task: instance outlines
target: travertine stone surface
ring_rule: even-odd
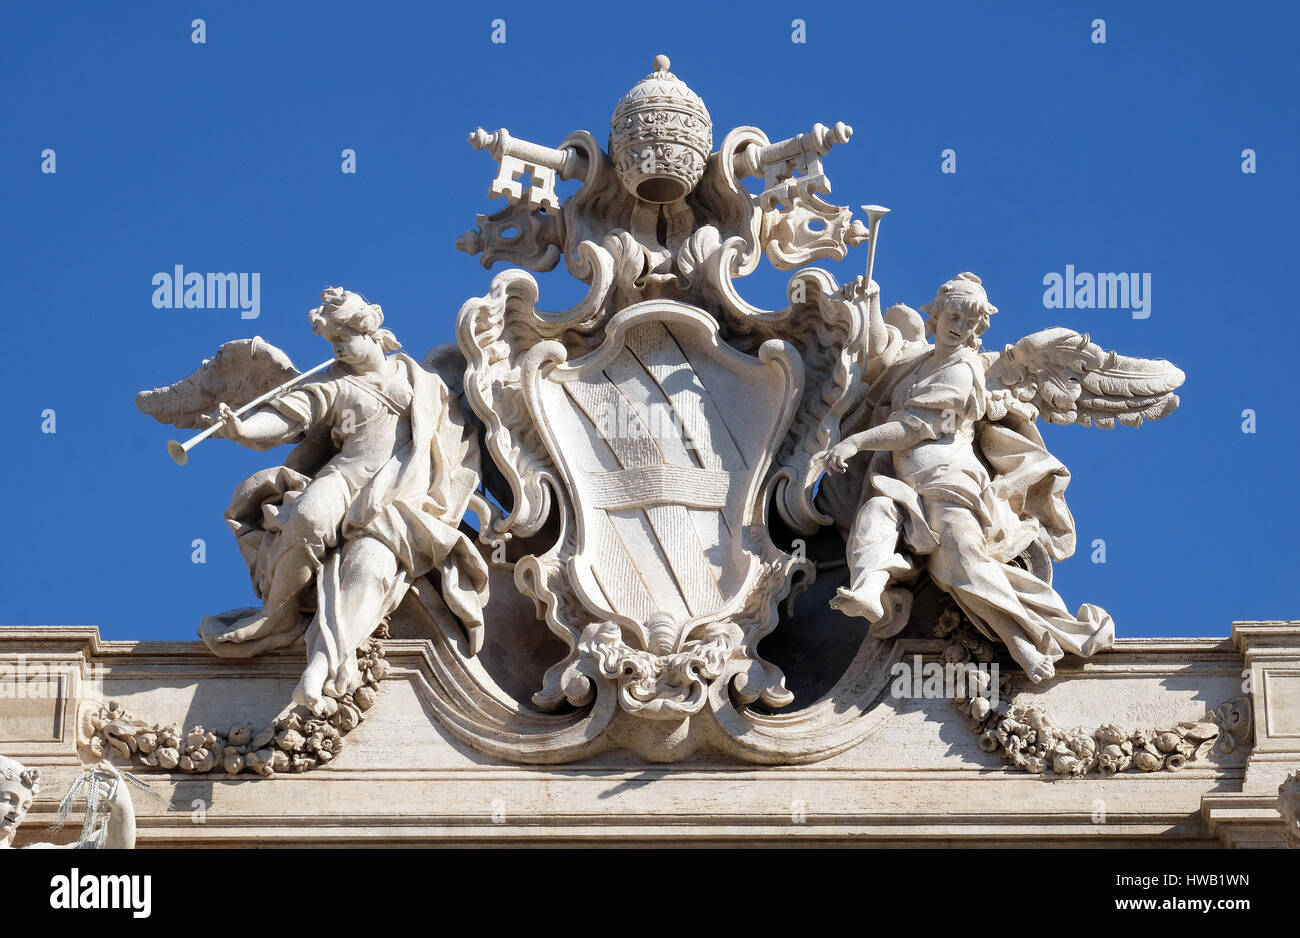
[[[443,683],[435,640],[395,639],[383,643],[391,668],[365,721],[350,733],[338,757],[308,773],[235,779],[218,767],[205,774],[157,773],[147,778],[170,803],[138,803],[139,845],[542,843],[795,843],[1068,845],[1086,841],[1116,845],[1284,845],[1288,835],[1277,806],[1278,792],[1246,792],[1245,780],[1261,766],[1251,741],[1255,731],[1226,728],[1233,748],[1178,770],[1078,778],[1016,771],[982,748],[946,699],[888,700],[874,711],[876,729],[858,745],[815,765],[744,767],[703,748],[676,765],[663,765],[619,747],[562,767],[505,764],[460,742],[439,723],[461,690]],[[215,659],[198,643],[100,642],[94,628],[34,629],[0,628],[0,660],[47,661],[71,670],[59,707],[69,716],[109,698],[137,715],[182,714],[187,724],[223,727],[273,718],[298,678],[298,655],[285,651],[236,662]],[[1088,659],[1065,659],[1055,678],[1033,685],[1020,677],[1015,699],[1041,707],[1061,726],[1096,726],[1110,721],[1152,727],[1199,720],[1208,709],[1241,696],[1243,658],[1227,640],[1119,640],[1113,649]],[[11,739],[8,722],[0,721],[0,749],[42,772],[45,787],[17,841],[35,837],[53,815],[57,796],[95,755],[79,749],[72,717],[35,738]],[[898,653],[937,661],[942,642],[903,639]],[[1300,644],[1300,623],[1262,623],[1278,643]],[[1253,724],[1268,725],[1270,700],[1264,696]]]

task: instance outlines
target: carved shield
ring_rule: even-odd
[[[568,489],[577,523],[575,551],[569,561],[569,579],[588,612],[640,637],[640,646],[658,655],[674,652],[697,627],[726,618],[742,606],[760,562],[750,538],[765,518],[761,495],[773,453],[786,433],[803,388],[800,361],[785,342],[769,341],[754,358],[719,340],[717,322],[701,310],[673,301],[649,301],[624,309],[609,322],[604,342],[594,351],[569,363],[560,343],[546,342],[534,349],[524,365],[524,386],[532,416]]]

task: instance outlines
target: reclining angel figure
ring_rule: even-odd
[[[821,456],[830,473],[823,480],[818,504],[836,520],[853,519],[846,536],[851,581],[831,603],[845,614],[867,618],[879,639],[898,633],[908,622],[913,595],[905,585],[924,570],[985,636],[1002,642],[1034,683],[1052,677],[1065,651],[1084,657],[1111,646],[1115,633],[1110,616],[1098,606],[1084,603],[1073,616],[1050,584],[1052,562],[1073,554],[1075,525],[1063,497],[1070,473],[1044,446],[1035,420],[1090,426],[1137,425],[1169,415],[1177,406],[1183,373],[1167,361],[1131,358],[1103,351],[1085,336],[1063,328],[1044,329],[999,352],[980,352],[980,337],[996,312],[977,276],[964,272],[942,286],[933,302],[921,308],[928,320],[902,304],[880,314],[876,284],[855,283],[849,291],[868,295],[870,324],[866,401],[844,421],[846,438]]]
[[[481,629],[488,574],[486,562],[459,525],[478,484],[479,444],[441,378],[407,355],[383,322],[382,309],[356,293],[329,287],[309,317],[315,332],[332,345],[334,358],[327,368],[301,376],[283,352],[258,338],[227,343],[190,377],[170,386],[139,393],[136,405],[162,422],[188,429],[220,424],[219,435],[258,451],[297,441],[284,464],[257,472],[238,485],[226,514],[263,606],[204,617],[198,633],[217,656],[247,658],[306,638],[308,661],[293,700],[324,716],[337,709],[333,702],[361,685],[354,652],[401,601],[411,583],[433,571],[439,572],[444,600],[471,633]],[[297,376],[303,379],[240,416],[235,410]]]

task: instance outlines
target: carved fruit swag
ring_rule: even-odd
[[[338,710],[326,717],[313,715],[300,707],[259,730],[251,722],[239,723],[223,729],[208,729],[197,725],[182,734],[174,725],[151,724],[130,714],[115,702],[86,709],[82,719],[82,738],[87,749],[97,758],[121,757],[141,766],[189,774],[202,774],[218,771],[234,776],[248,771],[267,778],[279,773],[309,771],[336,758],[343,748],[344,736],[358,726],[377,699],[377,689],[389,670],[381,642],[389,635],[385,623],[357,650],[357,661],[364,683],[358,690],[335,701]]]
[[[1010,696],[1011,674],[1002,674],[997,705],[992,707],[988,695],[958,694],[953,703],[978,736],[981,750],[998,753],[1006,763],[1030,773],[1082,777],[1094,771],[1108,777],[1127,771],[1176,771],[1213,753],[1231,753],[1250,730],[1250,703],[1244,699],[1223,704],[1197,721],[1185,721],[1165,730],[1129,729],[1107,722],[1091,731],[1080,728],[1066,729],[1058,726],[1038,707],[1017,704]],[[992,663],[995,649],[951,606],[939,616],[935,634],[950,641],[943,653],[944,664]]]

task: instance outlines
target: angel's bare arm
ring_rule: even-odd
[[[105,849],[133,849],[136,841],[136,823],[134,806],[127,787],[127,783],[119,774],[115,783],[103,783],[103,798],[110,804],[110,813],[106,825],[106,836],[104,845]]]
[[[868,308],[868,364],[876,362],[888,343],[888,337],[880,306],[880,293],[877,285],[875,291],[870,297]]]
[[[219,407],[220,415],[227,418],[221,435],[253,450],[267,450],[295,440],[303,429],[300,421],[291,418],[271,408],[260,408],[249,415],[237,418],[227,405],[223,404]]]
[[[880,287],[874,280],[868,283],[861,275],[843,286],[845,297],[860,303],[865,302],[867,308],[868,328],[868,341],[867,346],[868,362],[873,362],[887,344],[888,336],[880,305]]]
[[[907,448],[921,441],[924,437],[919,430],[900,421],[889,421],[846,438],[825,454],[825,464],[830,471],[841,472],[846,470],[848,461],[862,451],[896,451]]]
[[[890,421],[846,438],[840,445],[850,447],[857,453],[866,450],[875,451],[895,451],[906,448],[920,441],[922,437],[917,430],[899,421]]]

